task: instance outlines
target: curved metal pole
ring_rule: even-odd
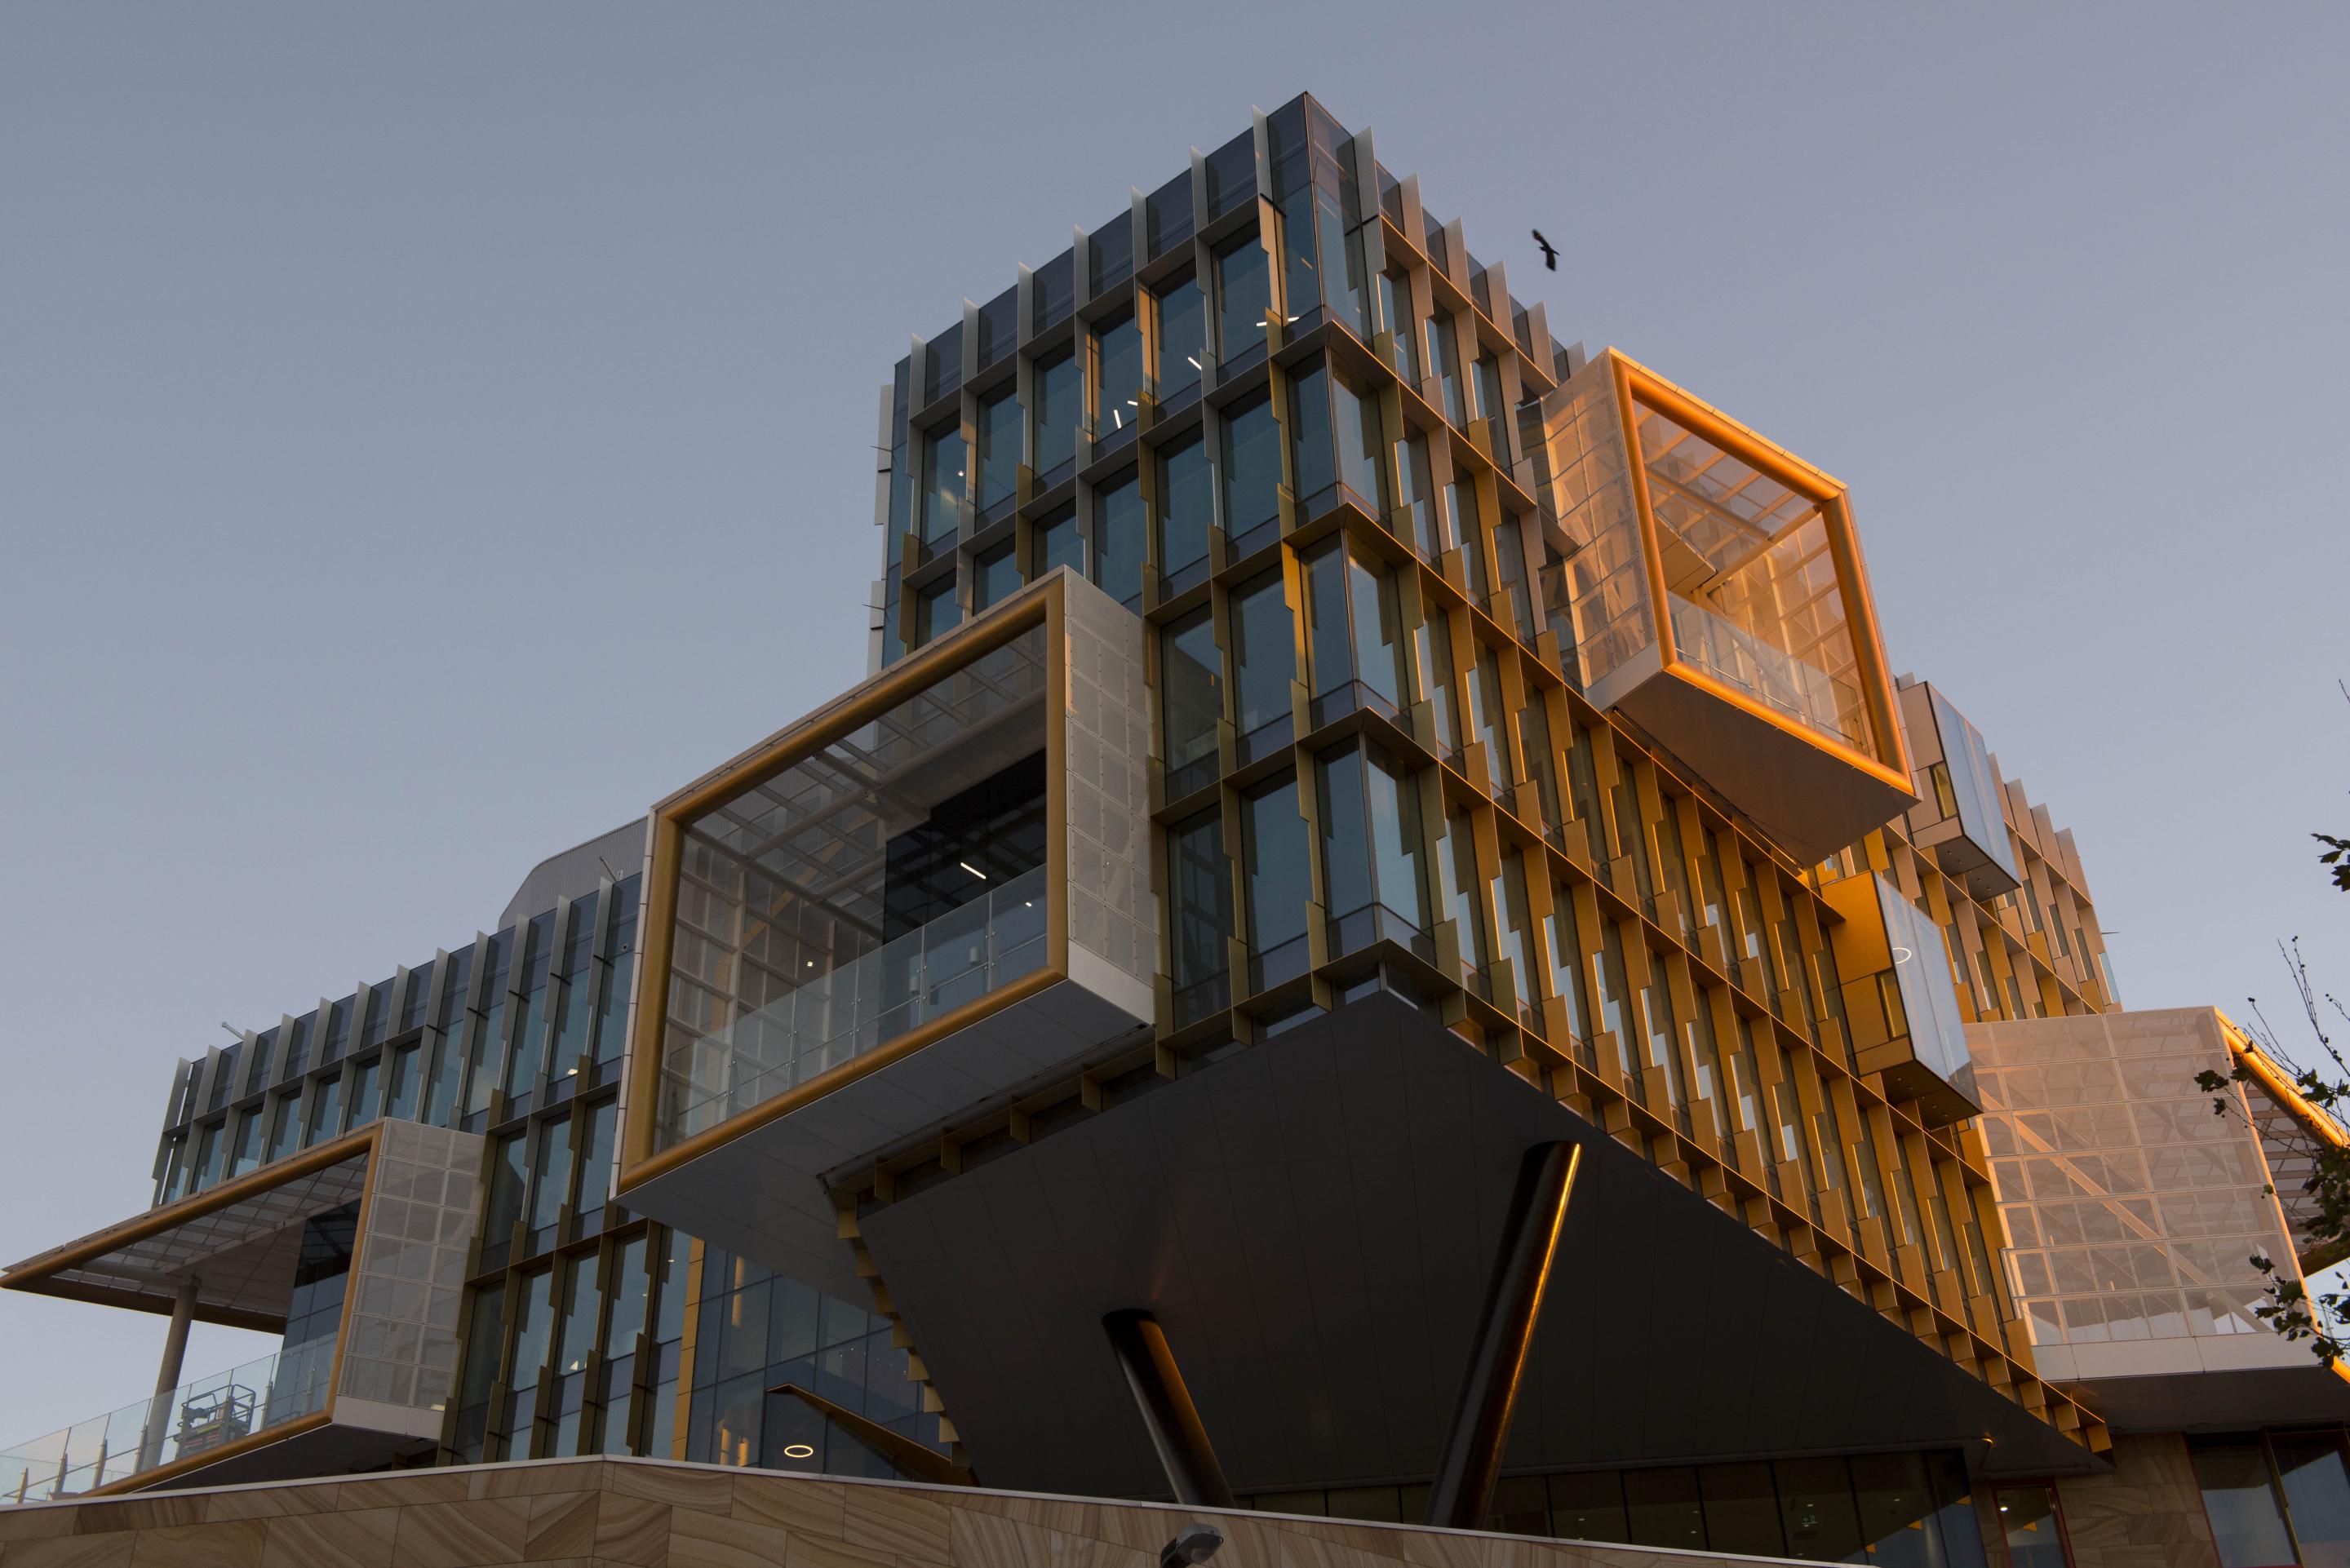
[[[1128,1309],[1107,1314],[1102,1322],[1177,1501],[1191,1506],[1234,1510],[1237,1506],[1159,1324],[1149,1312]]]
[[[1511,1423],[1518,1385],[1538,1318],[1580,1152],[1574,1143],[1554,1142],[1533,1147],[1522,1162],[1450,1429],[1436,1470],[1424,1519],[1430,1526],[1483,1529]]]

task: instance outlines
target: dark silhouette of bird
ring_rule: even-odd
[[[1558,252],[1538,230],[1532,230],[1532,236],[1544,254],[1546,270],[1555,272]]]

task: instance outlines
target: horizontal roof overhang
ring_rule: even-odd
[[[364,1189],[381,1125],[376,1124],[19,1262],[0,1272],[0,1288],[157,1313],[172,1313],[183,1281],[197,1280],[194,1317],[204,1322],[265,1332],[282,1332],[306,1221],[359,1199]]]
[[[1583,1150],[1504,1461],[1511,1471],[1964,1446],[2002,1475],[2094,1471],[2093,1452],[1451,1033],[1386,993],[1361,1000],[858,1218],[859,1231],[978,1472],[993,1487],[1154,1496],[1166,1486],[1101,1324],[1110,1310],[1144,1308],[1157,1314],[1228,1477],[1238,1490],[1279,1490],[1431,1474],[1452,1407],[1521,1157],[1531,1145],[1564,1138]]]

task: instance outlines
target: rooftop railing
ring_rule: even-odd
[[[334,1341],[330,1338],[302,1345],[206,1377],[0,1452],[0,1504],[9,1505],[74,1498],[322,1410],[333,1361]]]

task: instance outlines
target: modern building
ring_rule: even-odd
[[[417,1467],[599,1454],[1917,1568],[2271,1568],[2350,1555],[2349,1383],[2256,1325],[2261,1283],[2225,1255],[2248,1243],[2294,1259],[2293,1162],[2343,1134],[2219,1014],[2122,1012],[2079,856],[1939,687],[1890,670],[1846,486],[1628,356],[1567,347],[1371,147],[1300,97],[911,348],[880,398],[876,514],[883,536],[869,679],[712,769],[691,758],[644,821],[544,862],[492,930],[176,1067],[149,1211],[8,1269],[0,1284],[170,1316],[154,1396],[0,1457],[0,1481],[19,1503]],[[284,1334],[269,1362],[189,1382],[180,1350],[195,1318]],[[2254,1064],[2233,1118],[2211,1116],[2197,1071]]]

